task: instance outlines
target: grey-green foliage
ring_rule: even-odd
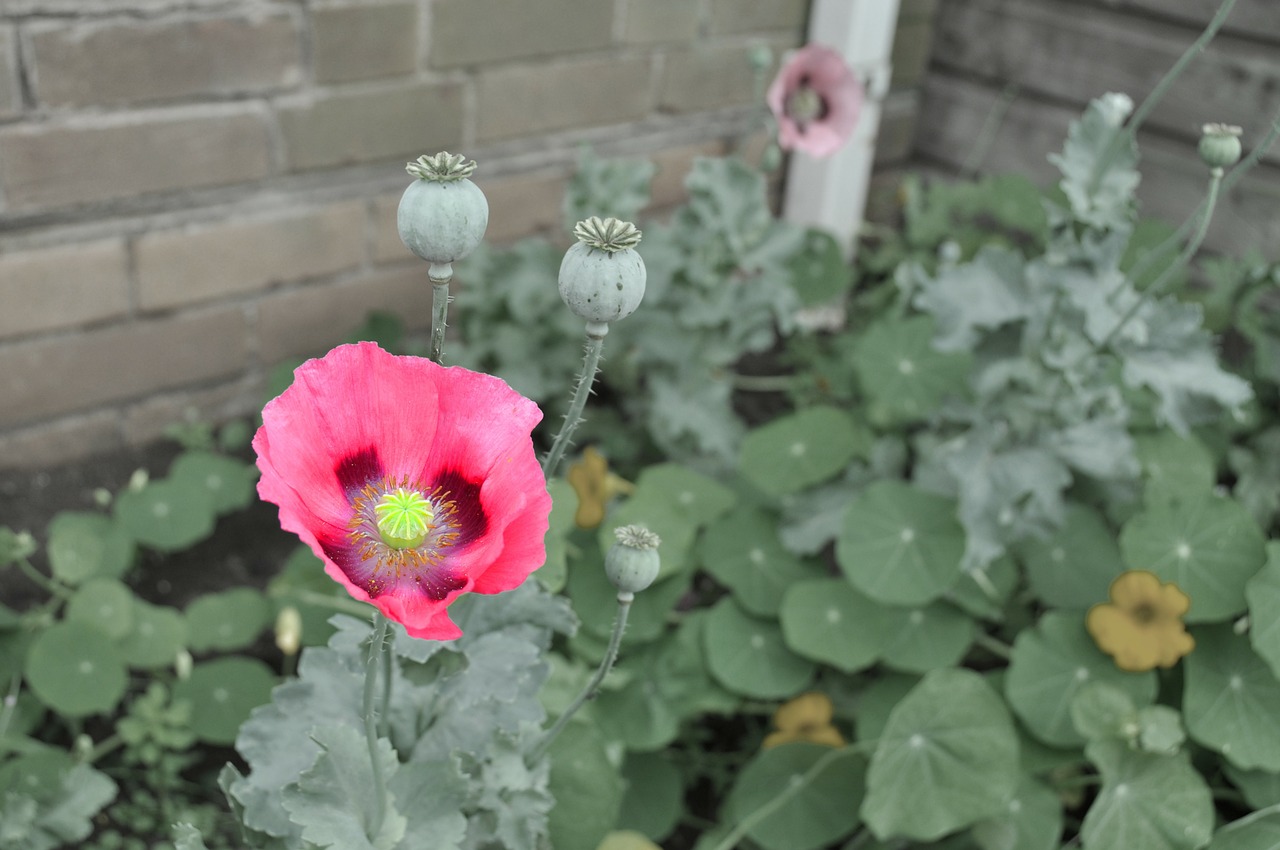
[[[545,713],[536,696],[549,671],[543,657],[554,632],[572,632],[576,624],[566,602],[548,594],[531,580],[514,591],[496,596],[466,596],[450,608],[464,635],[451,643],[415,641],[394,625],[392,702],[386,711],[390,737],[380,739],[380,767],[390,789],[379,832],[371,838],[364,832],[375,809],[361,708],[365,649],[372,629],[346,616],[333,618],[337,630],[326,647],[308,648],[301,657],[298,679],[276,687],[271,704],[257,709],[242,728],[235,744],[251,769],[245,776],[228,764],[219,781],[243,824],[247,847],[282,850],[332,846],[384,850],[479,850],[491,847],[547,848],[547,815],[552,806],[546,762],[526,764],[526,755],[539,738]]]
[[[610,217],[633,222],[650,200],[651,181],[655,170],[654,164],[648,160],[634,159],[601,159],[588,149],[582,153],[574,176],[567,188],[562,207],[564,228],[571,232],[577,222],[593,216],[604,218]]]
[[[51,750],[38,749],[0,763],[0,850],[48,850],[84,840],[93,831],[92,818],[116,797],[118,787],[110,778],[86,764],[74,763],[66,754]]]
[[[916,480],[955,495],[968,540],[962,566],[974,570],[994,561],[1015,541],[1050,532],[1063,523],[1066,489],[1081,478],[1110,482],[1133,482],[1140,470],[1129,428],[1146,417],[1183,434],[1196,425],[1238,410],[1253,397],[1247,382],[1221,369],[1199,305],[1168,296],[1144,294],[1130,277],[1126,251],[1135,227],[1133,192],[1138,183],[1137,150],[1123,128],[1129,102],[1123,96],[1107,95],[1095,101],[1072,127],[1062,154],[1052,158],[1063,174],[1059,186],[1066,203],[1045,202],[1051,234],[1043,255],[1028,257],[1006,247],[987,246],[966,262],[940,262],[932,272],[917,262],[901,269],[897,279],[903,300],[934,318],[936,350],[973,353],[968,399],[950,401],[937,411],[939,428],[916,444],[921,458]]]

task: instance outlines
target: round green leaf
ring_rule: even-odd
[[[858,698],[854,706],[855,720],[854,730],[856,739],[861,742],[874,742],[880,738],[893,710],[921,680],[919,676],[895,673],[890,671],[877,676],[867,685],[860,690]]]
[[[919,605],[939,597],[957,582],[961,575],[959,564],[964,551],[964,531],[955,517],[955,505],[951,500],[926,492],[900,481],[880,481],[872,485],[849,504],[836,548],[837,562],[855,587],[878,601],[896,605]]]
[[[1237,502],[1213,495],[1198,495],[1184,499],[1155,503],[1126,523],[1121,535],[1121,547],[1126,563],[1133,569],[1149,570],[1165,581],[1172,581],[1191,598],[1191,607],[1184,620],[1197,623],[1222,621],[1239,613],[1246,608],[1245,585],[1265,562],[1264,538],[1249,513]]]
[[[622,772],[626,787],[616,828],[622,830],[635,830],[656,841],[661,841],[675,829],[683,809],[684,786],[679,770],[661,753],[628,753]]]
[[[120,650],[125,660],[131,667],[149,669],[164,667],[173,664],[177,655],[185,646],[187,627],[181,613],[171,607],[157,606],[135,599],[134,608],[134,625],[132,631],[120,641]]]
[[[1024,776],[1013,797],[1007,804],[1002,814],[975,824],[972,831],[974,839],[983,850],[1058,850],[1063,826],[1062,801],[1059,794],[1037,780]]]
[[[96,578],[86,582],[69,600],[66,615],[66,620],[84,623],[96,628],[113,639],[123,638],[132,631],[134,623],[134,595],[124,584],[112,578]]]
[[[618,689],[601,691],[595,699],[595,714],[601,727],[610,739],[622,741],[631,752],[649,752],[662,750],[678,737],[681,717],[665,693],[647,676],[637,676]]]
[[[853,269],[843,255],[838,242],[827,232],[816,229],[808,229],[805,234],[804,248],[792,254],[787,263],[791,286],[804,306],[812,306],[828,302],[848,290],[853,278]]]
[[[1216,483],[1216,470],[1213,457],[1200,441],[1192,436],[1181,436],[1170,430],[1139,435],[1135,438],[1135,450],[1147,480],[1148,502],[1155,498],[1181,497],[1188,494],[1209,493]]]
[[[1020,780],[1017,733],[1003,701],[977,673],[962,669],[946,669],[931,672],[895,707],[873,756],[867,776],[867,794],[861,806],[862,817],[878,838],[893,836],[929,841],[976,822],[1005,813]]]
[[[922,420],[947,397],[962,394],[967,386],[970,358],[967,354],[942,353],[933,348],[934,322],[928,315],[907,319],[884,319],[870,326],[855,347],[854,366],[861,384],[870,398],[869,415],[873,423],[885,426]]]
[[[605,752],[604,739],[590,723],[570,723],[555,741],[550,750],[551,769],[548,787],[556,803],[548,816],[548,829],[552,845],[559,850],[595,850],[616,822],[623,794],[622,779]]]
[[[1266,565],[1246,583],[1245,593],[1250,615],[1249,637],[1254,649],[1269,665],[1276,676],[1280,679],[1280,617],[1275,616],[1275,612],[1280,611],[1280,541],[1270,541],[1266,547],[1268,559]]]
[[[1154,672],[1130,673],[1117,668],[1111,658],[1102,653],[1085,630],[1082,616],[1076,613],[1051,612],[1044,615],[1035,628],[1022,631],[1015,642],[1005,682],[1005,693],[1012,708],[1031,733],[1047,744],[1061,747],[1082,745],[1085,739],[1072,723],[1071,708],[1073,698],[1087,683],[1102,682],[1113,686],[1128,696],[1135,706],[1148,705],[1156,696],[1157,682]]]
[[[666,463],[648,467],[642,471],[636,483],[637,492],[662,494],[675,504],[677,510],[698,525],[705,525],[720,517],[736,503],[737,497],[730,489],[702,474],[675,463]]]
[[[1185,659],[1185,684],[1183,709],[1188,732],[1194,740],[1221,753],[1235,766],[1280,772],[1280,682],[1268,666],[1253,650],[1247,637],[1235,634],[1230,625],[1222,625],[1194,629],[1195,649]]]
[[[973,619],[945,601],[918,608],[884,607],[883,612],[885,619],[885,639],[881,658],[886,665],[897,670],[918,673],[954,665],[963,658],[973,640],[976,629]]]
[[[212,499],[207,488],[188,479],[170,479],[150,483],[140,491],[127,490],[119,495],[115,504],[115,517],[122,527],[139,542],[161,551],[168,552],[184,549],[207,537],[214,529],[215,515]]]
[[[25,676],[35,694],[49,707],[63,715],[78,717],[111,711],[123,696],[127,685],[127,675],[123,661],[109,638],[97,628],[78,622],[62,622],[49,627],[32,641],[26,657]]]
[[[1099,513],[1091,508],[1075,503],[1068,503],[1064,524],[1059,530],[1045,539],[1029,538],[1018,546],[1031,589],[1046,605],[1065,608],[1084,608],[1107,600],[1110,583],[1125,570],[1115,536]]]
[[[225,456],[203,451],[188,451],[176,459],[169,471],[169,479],[186,481],[194,487],[207,490],[213,510],[220,515],[246,507],[254,500],[257,471],[254,466]]]
[[[846,581],[835,578],[800,581],[786,590],[779,614],[784,639],[791,650],[802,657],[828,664],[846,673],[853,673],[871,666],[879,655],[886,637],[886,616],[884,607],[856,591]]]
[[[762,511],[751,509],[740,509],[729,514],[709,526],[704,532],[699,548],[701,562],[706,570],[722,584],[731,589],[739,602],[748,612],[760,616],[777,616],[786,589],[798,582],[821,575],[823,571],[806,564],[782,546],[778,538],[776,522]]]
[[[1216,832],[1206,850],[1277,850],[1280,846],[1280,810],[1254,812],[1228,824]]]
[[[1280,773],[1257,770],[1242,770],[1229,763],[1224,766],[1225,773],[1230,780],[1241,792],[1248,804],[1255,809],[1273,806],[1280,806]]]
[[[48,554],[52,571],[57,578],[69,584],[76,585],[94,576],[117,578],[124,574],[132,563],[135,549],[132,539],[111,519],[100,514],[75,512],[60,512],[49,525]]]
[[[814,850],[828,845],[851,832],[859,823],[857,804],[864,792],[865,759],[817,744],[796,742],[764,750],[743,768],[725,803],[726,819],[737,824],[775,801],[783,793],[794,792],[765,817],[752,825],[746,834],[765,850]]]
[[[782,417],[749,432],[743,440],[740,457],[740,468],[743,475],[764,492],[775,495],[793,493],[819,483],[840,473],[855,455],[865,455],[870,448],[871,435],[844,412],[831,407],[812,407],[797,413]]]
[[[719,682],[736,693],[763,699],[776,699],[794,695],[808,685],[815,671],[814,664],[790,652],[785,645],[780,627],[774,623],[752,617],[743,612],[732,598],[725,598],[711,609],[704,625],[704,642],[708,669]]]
[[[260,592],[249,588],[239,588],[219,593],[209,594],[199,597],[187,607],[185,614],[188,630],[188,647],[195,652],[214,650],[237,650],[251,645],[272,621],[271,605]]]
[[[1214,812],[1210,790],[1185,753],[1172,756],[1150,754],[1132,750],[1121,741],[1098,741],[1087,744],[1086,755],[1098,767],[1103,779],[1102,788],[1085,817],[1081,831],[1084,846],[1101,850],[1191,850],[1207,843],[1213,828]]]
[[[255,658],[229,657],[196,664],[188,678],[174,684],[174,701],[185,700],[191,704],[191,729],[202,741],[219,745],[229,745],[233,743],[240,726],[248,717],[251,710],[270,701],[271,691],[278,679],[268,666]]]

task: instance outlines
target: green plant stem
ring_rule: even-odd
[[[764,805],[756,809],[733,828],[730,833],[715,846],[712,850],[733,850],[754,826],[773,814],[810,783],[833,763],[841,758],[861,753],[866,749],[874,747],[877,742],[862,742],[838,749],[834,749],[820,758],[797,780],[790,783],[776,796]]]
[[[387,648],[380,653],[382,662],[382,688],[379,717],[378,732],[379,737],[389,738],[389,720],[393,681],[394,653]],[[394,642],[393,634],[390,638],[390,642]]]
[[[734,389],[755,392],[782,392],[793,388],[796,384],[796,376],[791,374],[783,375],[748,375],[732,374],[731,381]]]
[[[22,572],[34,583],[51,595],[62,600],[70,599],[71,591],[56,581],[44,575],[38,570],[25,558],[18,558],[16,562]]]
[[[430,359],[437,364],[442,364],[444,339],[447,325],[447,316],[449,300],[449,286],[453,273],[452,264],[433,264],[429,268],[428,276],[432,286],[432,317]]]
[[[386,804],[386,793],[385,780],[379,768],[377,723],[375,713],[379,707],[375,706],[375,695],[380,657],[390,621],[380,612],[376,612],[374,619],[375,624],[369,647],[363,693],[362,709],[367,743],[370,757],[374,789],[374,813],[372,822],[368,826],[367,835],[372,843],[381,831]],[[380,709],[385,712],[385,705]]]
[[[0,710],[0,739],[4,738],[7,734],[9,726],[16,711],[17,699],[22,679],[21,673],[15,673],[12,677],[9,689],[3,700],[3,706]]]
[[[1089,184],[1089,196],[1095,195],[1099,183],[1123,145],[1134,140],[1139,129],[1179,76],[1196,56],[1201,53],[1225,23],[1237,0],[1224,0],[1214,17],[1194,43],[1188,48],[1165,74],[1136,110],[1122,132],[1118,132],[1112,139],[1095,165]]]
[[[121,748],[125,745],[125,741],[118,735],[112,735],[95,745],[88,755],[86,762],[90,764],[94,764],[111,753]]]
[[[634,594],[621,592],[618,595],[618,607],[610,640],[605,656],[591,680],[570,705],[564,710],[550,729],[530,752],[529,761],[534,764],[543,757],[555,739],[565,727],[574,714],[589,700],[596,696],[601,684],[616,660]]]
[[[560,462],[573,434],[581,420],[581,416],[593,384],[601,356],[607,325],[596,326],[591,324],[587,331],[587,341],[582,370],[578,378],[569,409],[551,448],[543,462],[542,469],[545,478],[550,479]],[[597,327],[604,328],[600,332]]]
[[[1199,249],[1205,237],[1217,203],[1223,178],[1223,170],[1215,167],[1211,173],[1211,178],[1204,211],[1200,217],[1199,226],[1193,237],[1189,240],[1181,253],[1161,274],[1154,282],[1141,292],[1135,301],[1096,347],[1096,351],[1105,351],[1120,332],[1145,304],[1162,294],[1162,290],[1172,278],[1175,271],[1186,265]]]
[[[974,638],[974,644],[1006,660],[1012,658],[1012,647],[996,638],[984,632],[977,632]]]

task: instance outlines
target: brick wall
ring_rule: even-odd
[[[746,53],[760,41],[780,52],[803,41],[806,0],[0,0],[0,468],[46,465],[152,441],[189,411],[216,421],[251,412],[261,404],[265,372],[285,357],[320,353],[346,335],[371,309],[393,309],[417,325],[429,315],[425,267],[399,244],[393,221],[407,159],[442,148],[479,159],[478,182],[491,200],[490,240],[501,241],[558,228],[560,195],[582,142],[605,154],[651,154],[659,163],[655,204],[675,203],[691,156],[721,151],[728,140],[751,126],[754,106]]]
[[[998,132],[980,159],[981,172],[1020,171],[1047,183],[1057,177],[1045,156],[1060,149],[1069,122],[1089,99],[1108,91],[1124,91],[1140,102],[1197,36],[1219,7],[1219,0],[949,0],[939,5],[930,70],[925,87],[916,151],[929,165],[954,173],[967,162],[990,115],[1003,113]],[[1143,155],[1143,182],[1139,191],[1145,213],[1180,224],[1204,196],[1208,177],[1194,150],[1202,123],[1217,122],[1242,125],[1246,151],[1259,141],[1280,108],[1280,8],[1275,0],[1239,0],[1221,33],[1181,77],[1149,119],[1139,139]],[[1236,254],[1255,249],[1280,258],[1280,216],[1276,216],[1276,200],[1280,195],[1280,148],[1274,147],[1260,166],[1219,202],[1207,247]],[[1007,109],[996,105],[1008,96]]]

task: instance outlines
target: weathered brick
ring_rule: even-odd
[[[397,222],[397,214],[399,202],[403,193],[400,189],[392,193],[380,196],[374,200],[372,213],[373,219],[373,241],[372,248],[374,263],[382,263],[404,261],[414,257],[399,238]]]
[[[318,209],[268,217],[246,218],[148,233],[138,239],[135,246],[140,306],[145,310],[164,309],[184,304],[264,289],[272,284],[305,279],[353,268],[363,262],[365,210],[361,201],[350,201]]]
[[[44,106],[80,107],[265,91],[295,85],[302,81],[300,31],[295,14],[264,14],[251,17],[186,18],[149,21],[113,19],[107,22],[58,24],[33,28],[28,34],[36,100]]]
[[[799,34],[803,32],[808,12],[809,0],[712,0],[709,25],[712,34],[738,34],[771,30],[788,30]]]
[[[154,395],[136,404],[127,406],[123,412],[121,427],[124,440],[129,445],[141,446],[161,439],[170,426],[183,423],[196,422],[222,423],[252,414],[261,409],[265,392],[262,380],[254,377],[244,377],[214,387]]]
[[[882,165],[902,163],[909,159],[914,151],[915,135],[920,106],[920,96],[918,91],[892,92],[883,102],[875,146],[874,160],[877,167]]]
[[[10,208],[76,205],[159,192],[256,180],[266,176],[269,170],[268,137],[261,115],[251,108],[218,106],[189,110],[170,110],[97,116],[0,129],[0,177]]]
[[[477,89],[478,136],[481,142],[570,128],[626,122],[641,119],[649,112],[650,64],[646,57],[567,62],[549,65],[511,66],[480,72]]]
[[[31,427],[0,431],[0,469],[35,469],[114,450],[121,445],[119,417],[114,411],[102,411],[91,414],[65,418]]]
[[[725,107],[752,101],[756,95],[750,61],[751,47],[744,45],[725,46],[698,46],[687,49],[674,50],[665,57],[659,84],[658,105],[665,109],[678,112],[698,111]]]
[[[461,86],[453,83],[403,85],[372,92],[331,94],[280,105],[278,111],[289,167],[294,171],[415,156],[458,145],[462,133],[463,104]]]
[[[8,117],[18,114],[22,108],[16,52],[13,27],[0,26],[0,118]]]
[[[630,0],[625,4],[622,25],[622,40],[634,44],[654,44],[693,40],[698,36],[699,20],[699,5],[688,0]]]
[[[695,144],[665,149],[650,156],[656,168],[651,187],[650,208],[670,207],[683,202],[688,195],[685,185],[685,180],[695,159],[702,156],[718,156],[724,154],[724,145],[717,141],[708,141]]]
[[[485,241],[494,244],[508,242],[537,233],[559,233],[562,226],[562,205],[567,179],[561,174],[521,174],[477,183],[485,192],[490,204],[490,219]]]
[[[614,3],[603,0],[520,0],[437,0],[432,7],[430,62],[435,67],[488,64],[492,62],[602,48],[609,45],[612,33]]]
[[[416,68],[418,41],[418,12],[416,3],[398,3],[318,8],[312,12],[313,59],[316,81],[322,83],[339,82],[411,74]]]
[[[0,337],[9,337],[75,326],[123,315],[128,309],[129,293],[127,254],[123,240],[111,239],[0,254]]]
[[[0,374],[5,377],[5,404],[0,407],[0,426],[36,421],[187,384],[238,373],[248,366],[247,325],[243,312],[236,308],[185,314],[154,321],[131,323],[65,337],[55,337],[0,347]]]
[[[917,16],[910,18],[900,18],[894,36],[891,55],[892,75],[891,87],[895,89],[901,89],[917,87],[921,84],[928,68],[932,44],[933,22],[931,17]]]
[[[350,281],[332,285],[298,288],[262,299],[258,307],[257,331],[259,352],[265,364],[272,365],[290,357],[319,354],[342,341],[354,330],[362,325],[370,312],[378,310],[391,312],[399,316],[411,327],[422,327],[430,322],[432,292],[424,269],[417,264],[401,268],[384,270]]]

